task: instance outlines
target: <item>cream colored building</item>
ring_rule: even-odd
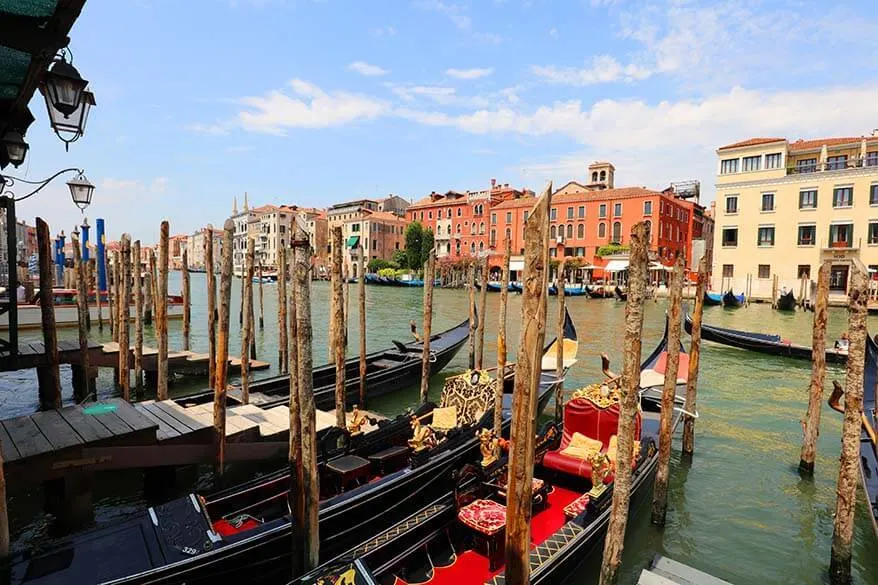
[[[839,297],[847,294],[850,272],[850,258],[857,257],[871,269],[878,269],[878,135],[877,131],[868,136],[789,141],[784,138],[755,138],[720,147],[717,151],[716,207],[711,288],[716,291],[732,289],[737,293],[749,291],[751,298],[770,300],[773,277],[777,274],[780,291],[784,286],[799,296],[801,276],[815,282],[821,261],[831,260],[830,294]]]

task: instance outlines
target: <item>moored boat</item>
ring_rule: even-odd
[[[622,301],[626,301],[627,299],[627,292],[622,290],[618,285],[616,287],[615,285],[614,293],[617,299],[618,300]]]
[[[750,332],[708,325],[702,322],[701,329],[702,339],[741,349],[772,355],[796,358],[810,361],[812,357],[812,347],[795,344],[777,334],[769,334]],[[834,348],[826,348],[826,361],[836,363],[846,363],[848,351]],[[686,332],[691,334],[692,326],[691,315],[686,314],[684,325]]]
[[[722,305],[723,300],[723,296],[721,293],[717,293],[705,291],[703,299],[704,301],[704,306],[717,306]]]
[[[736,308],[740,307],[744,305],[746,299],[744,294],[735,295],[732,289],[729,289],[722,297],[722,302],[724,307],[729,308]]]
[[[589,297],[599,299],[611,298],[614,293],[608,292],[603,286],[597,285],[595,286],[586,286],[585,289]]]
[[[788,291],[779,296],[776,301],[776,309],[782,311],[794,311],[796,307],[796,299],[792,291]]]

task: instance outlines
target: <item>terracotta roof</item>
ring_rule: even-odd
[[[647,196],[662,195],[660,191],[651,190],[644,187],[625,187],[621,188],[597,190],[593,191],[585,191],[559,195],[552,198],[552,204],[559,203],[591,201],[596,201],[612,199],[617,199],[634,198]]]
[[[537,199],[534,197],[524,197],[505,201],[491,207],[492,210],[522,208],[529,208],[535,206]]]
[[[769,138],[765,137],[757,137],[719,147],[717,150],[722,150],[738,148],[785,141],[787,139],[780,137]]]
[[[423,208],[432,207],[453,205],[467,203],[466,194],[453,191],[449,191],[445,193],[432,193],[414,203],[407,208],[407,211],[414,208],[425,207]],[[448,197],[452,195],[455,197]]]
[[[789,150],[791,153],[795,152],[819,149],[824,145],[831,146],[837,146],[847,144],[854,144],[859,145],[864,138],[868,142],[874,142],[878,141],[878,137],[864,137],[847,137],[829,138],[805,140],[800,139],[789,144]]]
[[[380,211],[364,210],[368,215],[370,219],[374,219],[386,221],[402,222],[407,223],[407,220],[399,216],[392,213]]]

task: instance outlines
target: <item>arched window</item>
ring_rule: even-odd
[[[457,240],[456,243],[455,247],[456,255],[458,255],[459,256],[461,252],[461,244],[460,240]]]
[[[652,221],[649,220],[645,221],[646,235],[646,240],[648,243],[651,242],[651,222]]]
[[[456,232],[457,234],[461,234],[461,225],[459,222],[456,227]]]
[[[617,221],[613,223],[612,231],[613,229],[612,237],[612,241],[616,243],[621,243],[622,233],[622,227],[621,222]]]
[[[566,235],[568,239],[572,239],[573,237],[573,224],[568,224],[566,230]]]
[[[584,224],[579,224],[577,227],[577,238],[582,239],[584,238],[584,231],[585,227]]]
[[[470,231],[471,235],[475,235],[476,225],[475,221],[470,224]]]
[[[484,222],[480,222],[479,227],[479,234],[484,234],[485,232],[485,226]]]
[[[505,234],[506,241],[510,241],[511,239],[511,229],[506,227]]]
[[[606,225],[604,222],[600,222],[598,226],[598,237],[601,238],[605,238],[606,236]]]
[[[450,208],[449,208],[446,213],[446,215],[447,219],[451,219],[452,215],[452,212]]]
[[[470,247],[471,255],[474,255],[475,253],[475,243],[473,242]]]
[[[481,253],[484,249],[484,244],[485,243],[481,242],[479,244],[479,250]]]
[[[460,207],[458,207],[457,210],[457,216],[460,217],[462,213],[462,211]]]
[[[598,180],[598,174],[595,170],[592,174],[592,182],[597,182]]]
[[[555,225],[552,225],[550,228],[550,238],[555,239],[557,235],[557,229]]]
[[[600,171],[600,179],[601,181],[605,181],[606,179],[606,171],[602,171],[604,170]]]

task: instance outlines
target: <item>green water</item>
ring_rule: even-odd
[[[806,410],[810,363],[754,354],[706,343],[702,353],[696,432],[696,453],[692,466],[681,464],[677,442],[672,453],[668,522],[663,531],[650,526],[648,505],[638,510],[629,523],[622,584],[633,585],[641,569],[659,552],[739,585],[764,584],[816,585],[826,582],[840,447],[841,416],[824,407],[815,479],[803,481],[796,472],[802,435],[800,421]],[[583,385],[600,377],[599,353],[606,352],[619,369],[624,305],[612,300],[594,300],[578,297],[567,300],[580,337],[579,361],[567,377],[566,388]],[[370,350],[388,346],[391,339],[407,340],[409,319],[421,320],[421,289],[367,287],[368,343]],[[742,309],[705,308],[705,322],[748,330],[780,333],[793,341],[809,344],[811,314],[781,314],[762,304]],[[105,524],[143,509],[147,501],[139,472],[98,474],[95,487],[96,520]],[[39,489],[22,492],[11,486],[10,507],[14,546],[19,550],[41,545],[54,535],[52,518],[42,513],[42,495]],[[868,510],[861,494],[858,509],[853,563],[856,583],[878,585],[878,546],[868,518]],[[19,372],[0,376],[0,417],[33,412],[37,404],[35,373]],[[464,291],[435,290],[434,332],[451,326],[466,317],[467,295]],[[258,358],[277,364],[275,286],[267,284],[265,291],[265,330],[257,333]],[[313,284],[315,364],[326,362],[328,284]],[[193,274],[193,351],[206,351],[204,275]],[[648,354],[662,334],[665,304],[661,301],[646,306],[643,349]],[[417,402],[417,379],[411,389],[375,401],[369,406],[390,416]],[[206,468],[181,471],[178,490],[205,489],[220,483]],[[493,364],[499,295],[488,294],[486,363]],[[508,337],[512,355],[519,335],[520,298],[512,294],[509,307]],[[598,553],[587,559],[574,583],[596,583],[600,559]],[[846,311],[834,308],[830,313],[829,334],[832,339],[846,327]],[[254,468],[233,468],[221,482],[230,483],[246,478]],[[181,321],[170,322],[170,347],[181,348]],[[114,396],[109,371],[100,374],[99,396]],[[204,382],[190,381],[172,386],[177,395],[201,389]],[[444,372],[453,373],[466,368],[466,347]],[[62,370],[65,402],[72,401],[68,370]],[[353,352],[359,335],[355,317],[348,332]],[[843,380],[844,370],[830,365],[828,380]],[[236,318],[232,318],[232,348],[240,350]],[[551,332],[558,317],[554,299],[549,302]],[[179,274],[171,275],[171,293],[179,291]],[[233,289],[233,307],[236,312],[240,297],[237,281]],[[441,379],[431,385],[432,396],[438,396]],[[356,287],[352,288],[352,312],[356,315]],[[65,330],[61,338],[75,338],[74,330]],[[870,318],[870,329],[878,330],[878,319]],[[146,343],[154,345],[149,329]],[[274,375],[274,369],[256,375]]]

